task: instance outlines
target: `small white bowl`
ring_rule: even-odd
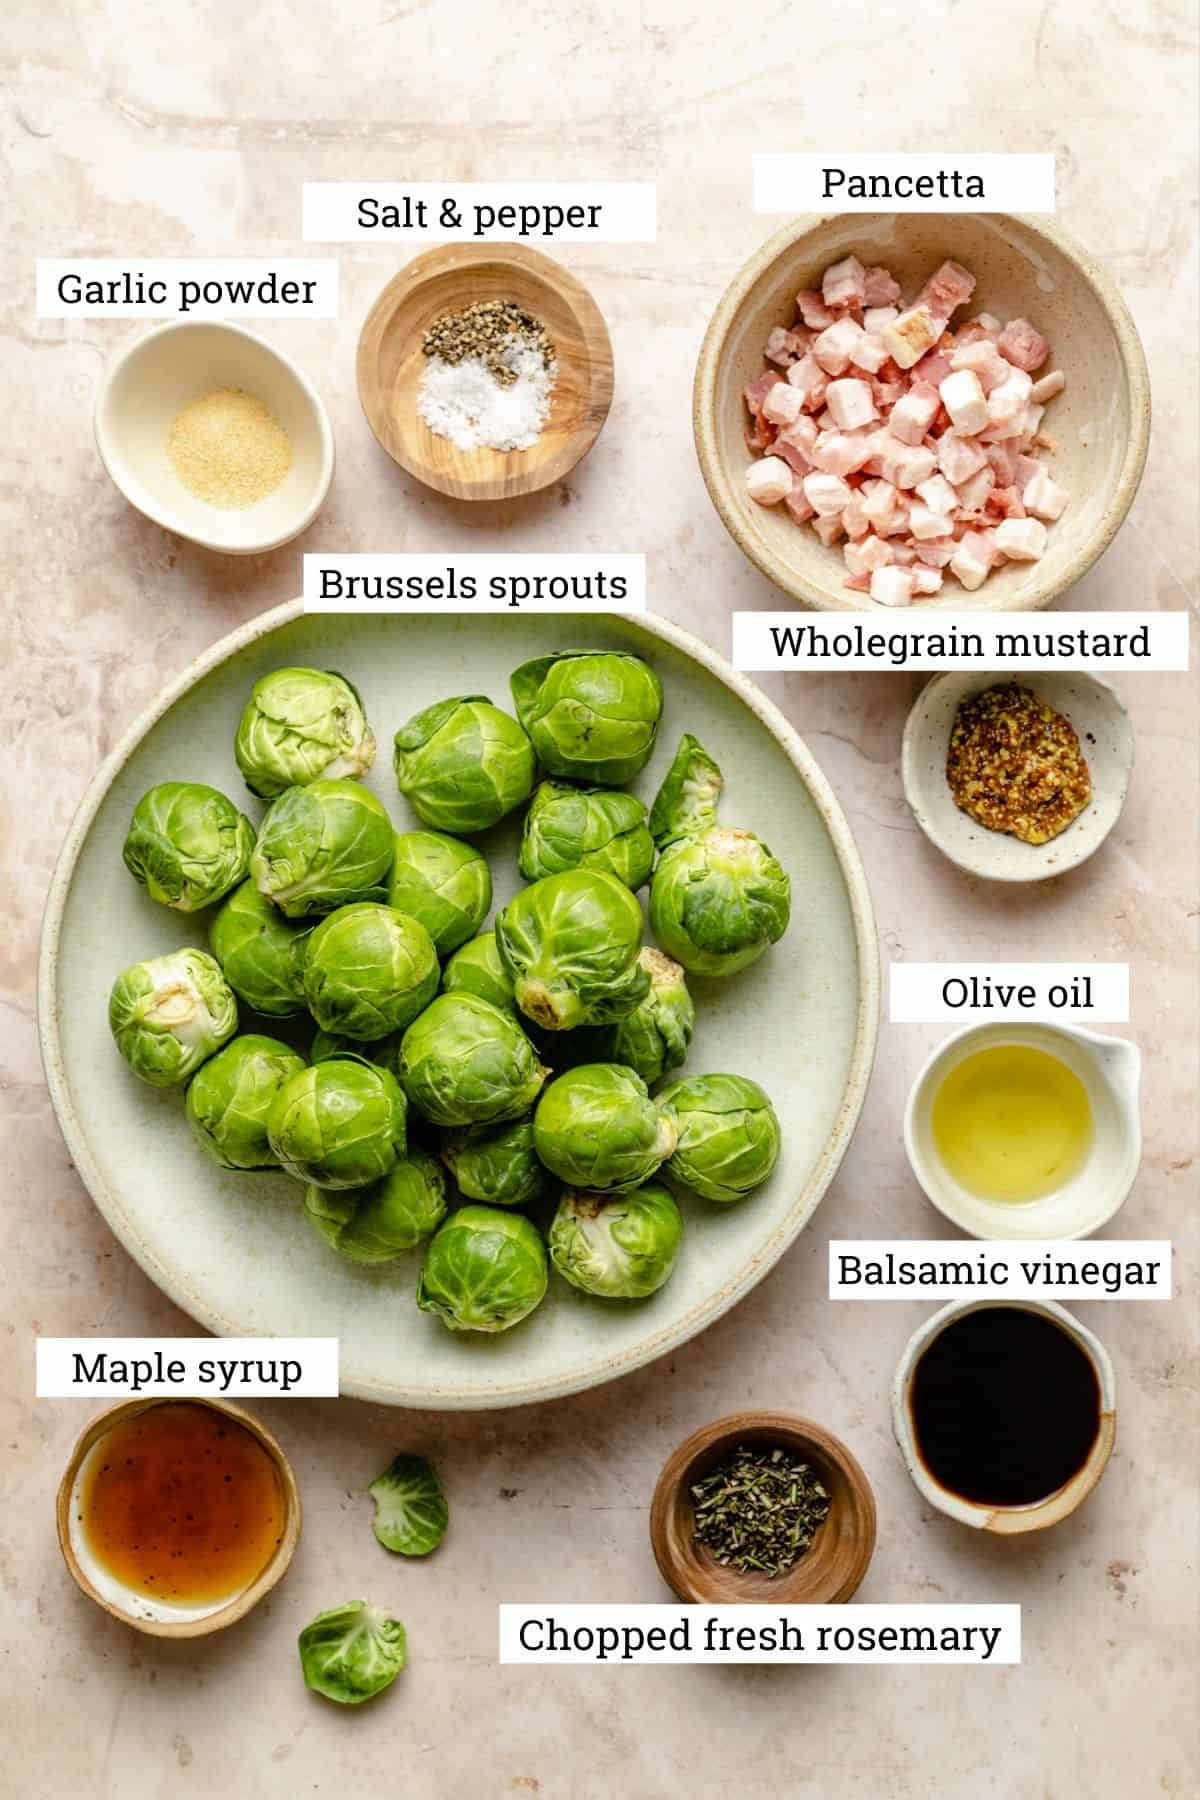
[[[973,1237],[987,1239],[1074,1239],[1091,1235],[1116,1214],[1132,1187],[1141,1158],[1141,1133],[1138,1103],[1141,1055],[1133,1042],[1063,1025],[999,1023],[967,1027],[946,1039],[928,1058],[910,1090],[904,1121],[905,1149],[913,1172],[930,1202],[951,1222]],[[992,1045],[1025,1045],[1052,1054],[1078,1076],[1086,1090],[1093,1118],[1093,1142],[1084,1166],[1058,1191],[1036,1200],[1013,1202],[991,1201],[962,1187],[943,1166],[933,1139],[931,1116],[934,1096],[949,1073],[968,1056]]]
[[[1134,759],[1134,738],[1129,716],[1112,686],[1084,673],[991,673],[941,673],[926,684],[910,711],[903,734],[900,771],[906,800],[918,824],[936,847],[961,869],[992,881],[1038,882],[1077,867],[1095,852],[1118,820],[1128,791]],[[1092,799],[1084,811],[1057,837],[1037,847],[981,826],[955,804],[945,772],[954,718],[962,701],[994,685],[1011,682],[1026,687],[1074,726],[1091,773]]]
[[[309,380],[288,357],[251,331],[228,322],[166,321],[131,343],[109,366],[96,401],[94,425],[97,448],[108,475],[130,503],[161,527],[209,548],[235,555],[250,555],[275,549],[307,529],[325,500],[334,472],[333,435],[326,409]],[[291,440],[293,466],[277,489],[254,506],[235,509],[217,507],[195,497],[176,475],[166,452],[169,427],[181,408],[214,388],[241,388],[264,403]]]

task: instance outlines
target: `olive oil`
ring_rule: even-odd
[[[967,1057],[950,1071],[935,1092],[931,1112],[933,1141],[944,1168],[964,1189],[985,1200],[1020,1203],[1039,1199],[1060,1189],[1084,1165],[1092,1144],[1093,1122],[1087,1091],[1076,1073],[1055,1056],[1027,1044],[992,1045]]]

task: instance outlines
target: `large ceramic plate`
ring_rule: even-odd
[[[534,617],[305,617],[298,602],[270,612],[222,641],[187,670],[135,726],[100,770],[71,828],[51,890],[44,931],[39,991],[43,1051],[52,1097],[74,1161],[102,1213],[129,1252],[170,1297],[210,1330],[228,1335],[330,1335],[340,1337],[343,1391],[386,1403],[445,1408],[481,1408],[543,1399],[600,1383],[663,1354],[707,1325],[754,1287],[810,1219],[843,1154],[860,1110],[875,1044],[878,994],[876,943],[865,877],[846,822],[806,747],[766,699],[697,641],[659,620]],[[391,732],[436,696],[483,692],[508,705],[508,672],[530,656],[583,641],[641,653],[661,672],[667,697],[662,741],[639,786],[651,794],[685,728],[700,733],[727,772],[726,820],[758,827],[793,875],[793,921],[786,939],[752,969],[727,982],[694,983],[700,1018],[688,1068],[731,1070],[758,1079],[772,1094],[784,1125],[784,1152],[769,1184],[737,1208],[687,1202],[685,1244],[673,1280],[646,1303],[603,1303],[553,1280],[547,1302],[524,1324],[496,1338],[454,1335],[413,1303],[417,1256],[371,1271],[344,1262],[321,1242],[302,1216],[298,1187],[283,1175],[219,1172],[193,1144],[178,1092],[152,1090],[133,1078],[111,1043],[105,1016],[112,978],[129,963],[205,937],[203,924],[155,905],[124,871],[120,849],[134,803],[148,786],[174,777],[204,780],[248,802],[233,757],[234,730],[252,681],[276,666],[300,663],[340,668],[360,687],[382,749],[371,783],[400,823],[410,823],[389,769]],[[485,840],[501,904],[515,887],[516,825],[501,826]]]

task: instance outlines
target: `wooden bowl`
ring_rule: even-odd
[[[172,1618],[147,1616],[136,1595],[109,1577],[104,1578],[105,1592],[86,1566],[87,1552],[83,1539],[72,1530],[74,1503],[83,1466],[92,1448],[120,1422],[160,1405],[175,1403],[172,1397],[136,1398],[116,1404],[90,1420],[74,1447],[57,1492],[56,1519],[58,1540],[66,1564],[79,1589],[113,1617],[147,1635],[166,1638],[193,1638],[221,1631],[243,1617],[282,1579],[290,1564],[300,1535],[301,1505],[293,1472],[279,1443],[252,1415],[230,1402],[179,1395],[179,1402],[206,1408],[234,1420],[258,1440],[273,1461],[284,1499],[284,1532],[272,1558],[249,1587],[198,1615]]]
[[[830,1604],[848,1601],[862,1582],[872,1556],[876,1532],[876,1511],[872,1488],[856,1459],[838,1438],[810,1420],[771,1411],[745,1411],[726,1416],[696,1431],[675,1450],[661,1472],[651,1505],[650,1528],[653,1551],[662,1577],[682,1601],[706,1604]],[[707,1548],[695,1542],[691,1487],[733,1450],[742,1445],[767,1448],[781,1447],[806,1459],[814,1468],[830,1496],[830,1509],[807,1551],[785,1575],[774,1577],[755,1571],[743,1573],[717,1563]]]
[[[357,351],[357,382],[362,407],[377,441],[406,472],[439,492],[463,500],[503,500],[535,492],[563,479],[592,447],[606,419],[613,394],[612,348],[603,317],[584,285],[550,258],[518,245],[450,245],[419,255],[382,290],[364,324]],[[510,299],[543,322],[555,347],[558,369],[548,420],[537,442],[526,451],[462,450],[430,430],[417,411],[417,396],[426,361],[422,348],[423,335],[436,317],[474,302]]]

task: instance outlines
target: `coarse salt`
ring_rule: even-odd
[[[547,367],[543,353],[513,337],[503,357],[516,379],[504,386],[481,358],[473,356],[452,364],[435,355],[428,358],[418,394],[418,412],[433,432],[452,441],[463,452],[486,448],[502,451],[529,449],[536,442],[549,414],[557,367],[553,361]]]

